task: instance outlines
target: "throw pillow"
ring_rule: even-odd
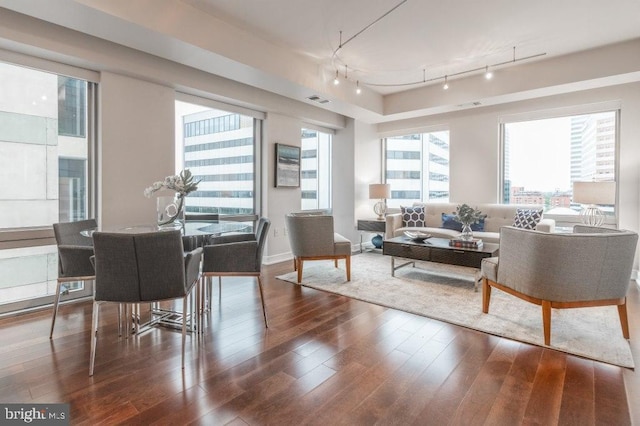
[[[403,227],[425,227],[425,209],[423,206],[415,207],[405,207],[401,206],[401,210],[403,221]]]
[[[540,221],[542,217],[543,209],[524,209],[518,208],[515,217],[513,226],[518,228],[527,229],[535,229],[537,225]]]
[[[447,229],[458,231],[462,231],[463,225],[455,219],[455,214],[448,214],[442,213],[442,223],[441,227]],[[480,232],[484,231],[485,222],[485,218],[481,218],[478,223],[471,224],[472,231]]]

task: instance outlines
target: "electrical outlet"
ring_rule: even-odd
[[[278,237],[279,236],[279,232],[278,228],[274,227],[273,232],[274,237]]]
[[[287,236],[288,234],[288,230],[285,226],[285,228],[283,228],[284,234],[284,236]]]

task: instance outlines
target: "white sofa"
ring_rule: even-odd
[[[387,214],[386,219],[385,239],[402,236],[405,230],[426,232],[435,237],[451,239],[459,235],[460,231],[442,228],[442,213],[451,214],[455,212],[458,205],[463,203],[444,203],[429,202],[425,203],[414,203],[413,206],[425,206],[425,227],[403,227],[402,212],[398,211]],[[484,223],[484,231],[473,231],[474,237],[479,238],[488,243],[499,243],[500,227],[513,225],[516,214],[518,208],[529,209],[541,209],[543,206],[533,205],[477,204],[468,204],[472,207],[477,208],[486,216]],[[543,217],[537,226],[535,230],[546,232],[553,232],[555,228],[555,221]]]

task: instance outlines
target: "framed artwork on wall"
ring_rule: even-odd
[[[275,146],[276,151],[275,178],[275,187],[300,187],[300,159],[301,149],[299,147],[276,143]]]

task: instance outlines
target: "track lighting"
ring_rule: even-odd
[[[362,91],[359,85],[359,81],[360,80],[356,81],[356,94],[361,94],[361,90]]]
[[[339,78],[338,71],[336,68],[336,74],[334,79],[333,82],[334,85],[339,85],[340,83]]]
[[[493,75],[493,74],[489,69],[488,64],[485,69],[485,78],[488,80],[492,79]]]
[[[448,76],[445,75],[444,86],[443,84],[443,89],[446,90],[449,88],[448,81]]]

